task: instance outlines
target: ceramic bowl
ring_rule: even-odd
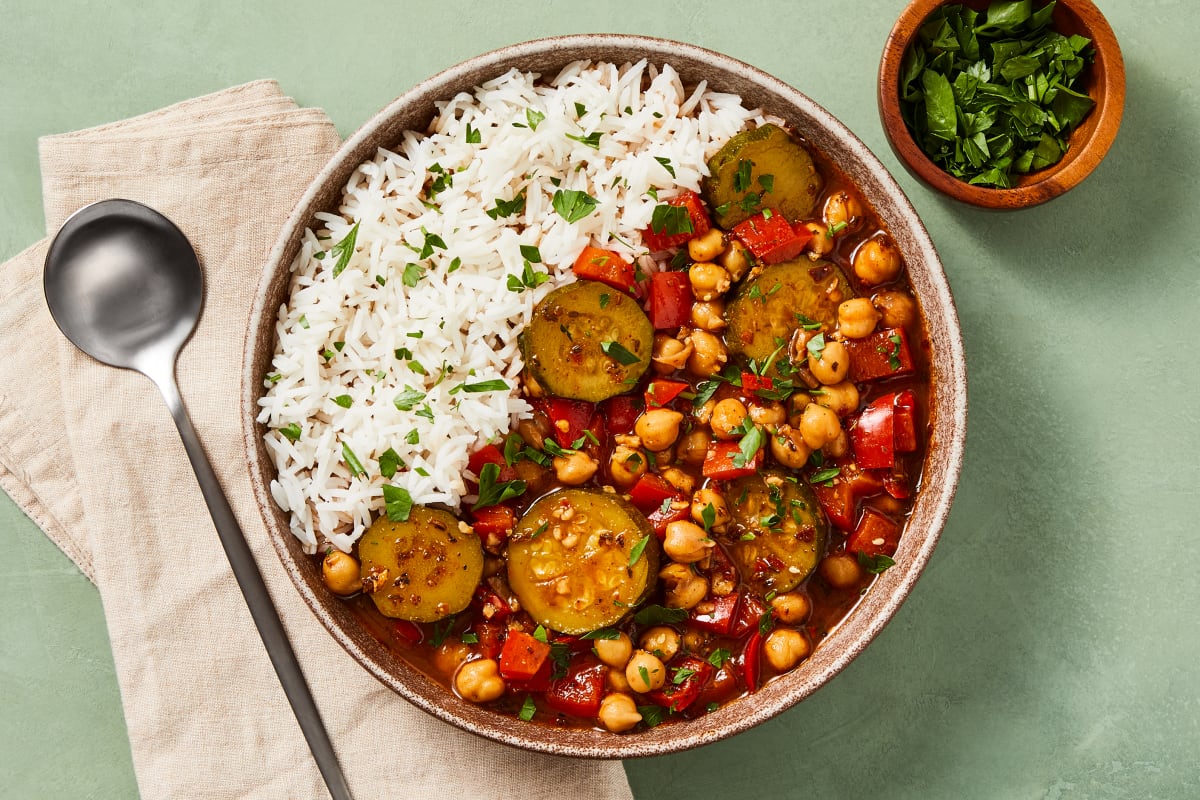
[[[1064,35],[1079,34],[1091,40],[1096,56],[1084,73],[1081,87],[1097,104],[1070,137],[1068,152],[1053,166],[1021,176],[1014,187],[1006,189],[973,186],[949,174],[929,159],[912,137],[901,116],[899,87],[903,57],[929,15],[941,6],[958,2],[980,11],[987,8],[989,0],[914,0],[904,9],[887,40],[879,68],[878,97],[880,117],[892,149],[911,174],[934,189],[957,200],[980,207],[1000,210],[1024,208],[1047,202],[1080,184],[1104,158],[1116,137],[1122,119],[1125,91],[1124,63],[1119,45],[1109,24],[1091,0],[1058,0],[1052,16],[1052,26]]]
[[[903,602],[928,560],[944,524],[957,483],[964,446],[967,403],[963,351],[955,308],[936,252],[920,220],[894,180],[857,137],[812,100],[777,79],[732,58],[683,43],[624,35],[576,35],[518,44],[474,58],[434,76],[396,99],[349,139],[304,193],[273,248],[254,304],[245,353],[242,405],[244,438],[251,479],[270,539],[299,593],[334,638],[372,675],[420,708],[454,725],[497,741],[542,752],[582,757],[619,758],[664,754],[706,744],[753,727],[801,701],[843,669],[877,635]],[[435,112],[434,102],[455,95],[514,67],[551,76],[567,63],[582,59],[629,62],[644,58],[676,67],[686,84],[707,80],[712,88],[740,94],[749,107],[759,106],[784,119],[856,181],[887,224],[908,265],[911,283],[919,299],[933,358],[930,410],[933,430],[920,493],[893,566],[874,583],[858,606],[802,666],[746,697],[694,721],[669,724],[629,735],[530,724],[465,702],[388,651],[366,631],[346,606],[323,586],[318,563],[303,552],[269,493],[274,470],[263,443],[264,428],[255,422],[257,403],[276,343],[274,327],[277,310],[286,298],[290,264],[298,251],[304,229],[315,224],[315,213],[336,207],[347,180],[357,165],[373,157],[378,147],[393,146],[407,129],[424,130]]]

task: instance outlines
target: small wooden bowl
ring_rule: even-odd
[[[1068,151],[1056,165],[1020,177],[1015,187],[1004,190],[971,185],[947,173],[927,157],[912,136],[901,116],[899,84],[903,57],[929,15],[938,8],[954,1],[982,11],[988,6],[987,0],[914,0],[904,10],[887,39],[879,67],[878,100],[881,121],[893,151],[912,175],[936,190],[955,199],[978,207],[1007,210],[1029,207],[1049,201],[1081,183],[1103,159],[1115,139],[1122,118],[1125,93],[1124,61],[1115,34],[1097,7],[1089,0],[1058,0],[1052,19],[1053,28],[1065,35],[1079,34],[1090,39],[1096,56],[1085,72],[1079,87],[1095,101],[1096,106],[1070,137]]]

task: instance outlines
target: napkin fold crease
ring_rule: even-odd
[[[79,352],[58,332],[44,303],[41,277],[48,241],[43,239],[0,268],[0,477],[0,485],[98,588],[104,605],[140,793],[143,798],[320,798],[328,796],[236,585],[171,419],[152,383],[136,373],[103,366]],[[516,750],[475,737],[425,715],[372,678],[338,646],[304,605],[279,563],[254,503],[241,446],[238,403],[242,353],[251,301],[273,240],[304,189],[341,143],[334,127],[319,109],[301,109],[271,81],[257,81],[119,122],[42,139],[39,144],[48,237],[79,207],[101,199],[123,197],[148,204],[172,218],[196,247],[205,275],[205,307],[198,329],[181,354],[177,375],[185,403],[265,577],[356,797],[523,798],[631,798],[620,763],[564,759]]]

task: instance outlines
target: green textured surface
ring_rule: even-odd
[[[1123,130],[1108,158],[1082,187],[1044,207],[1007,215],[975,211],[935,196],[900,171],[879,129],[874,100],[876,62],[901,0],[643,3],[625,5],[536,2],[470,5],[444,2],[350,4],[330,21],[337,4],[212,2],[167,5],[0,1],[0,259],[18,253],[42,232],[36,137],[106,122],[247,80],[273,76],[304,105],[323,106],[345,135],[410,85],[444,67],[496,46],[555,33],[605,31],[646,33],[694,42],[751,62],[800,88],[843,120],[895,171],[939,246],[962,318],[971,382],[970,437],[959,496],[941,544],[910,601],[866,653],[809,701],[756,730],[692,753],[625,764],[638,800],[700,796],[966,798],[1192,798],[1200,796],[1200,638],[1196,625],[1200,531],[1193,509],[1200,485],[1196,328],[1200,320],[1200,189],[1200,54],[1194,48],[1194,6],[1185,0],[1102,2],[1127,58],[1128,94]],[[0,797],[135,797],[136,793],[98,593],[7,498],[0,497],[0,605]]]

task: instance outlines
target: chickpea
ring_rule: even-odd
[[[874,331],[881,316],[869,299],[860,297],[844,301],[838,306],[838,331],[845,337],[854,339],[867,337]]]
[[[459,694],[470,702],[479,703],[487,703],[499,699],[506,690],[505,680],[499,675],[497,660],[488,658],[467,662],[460,667],[455,678],[455,687]]]
[[[766,426],[772,426],[783,424],[787,417],[786,411],[781,403],[773,401],[765,403],[752,403],[749,408],[749,415],[756,424]]]
[[[691,333],[690,343],[695,349],[687,361],[687,368],[693,374],[699,377],[707,378],[719,372],[728,359],[728,353],[724,344],[719,338],[708,332],[696,330]]]
[[[695,262],[709,262],[721,255],[725,248],[724,233],[718,228],[714,227],[705,234],[689,241],[687,246],[689,257]]]
[[[693,417],[699,425],[707,426],[711,423],[712,412],[716,405],[716,399],[709,399],[699,407],[693,409]]]
[[[688,564],[697,562],[703,559],[715,544],[704,529],[694,523],[684,520],[679,520],[669,523],[666,527],[663,549],[668,556],[675,561],[682,564]]]
[[[741,401],[734,398],[728,398],[718,402],[714,408],[710,422],[713,436],[719,439],[730,439],[739,437],[741,433],[740,428],[747,415],[747,410]]]
[[[669,626],[661,625],[650,628],[643,632],[639,640],[639,645],[641,649],[653,654],[665,663],[670,661],[679,651],[681,647],[681,638],[679,633]]]
[[[695,478],[690,474],[674,467],[669,467],[660,470],[660,476],[669,484],[683,494],[691,494],[695,486]]]
[[[597,461],[581,450],[564,456],[558,456],[553,459],[553,465],[558,481],[568,485],[579,485],[590,479],[596,472],[599,466]]]
[[[856,224],[862,216],[862,210],[858,199],[844,191],[833,194],[828,198],[824,207],[823,216],[826,225],[839,231]]]
[[[881,313],[881,321],[884,326],[890,328],[900,328],[909,326],[916,318],[917,311],[914,299],[906,293],[898,291],[880,291],[872,299],[873,306]]]
[[[830,586],[837,589],[848,589],[857,586],[863,578],[863,570],[854,556],[844,552],[828,556],[822,560],[819,569],[821,575]]]
[[[834,246],[834,237],[829,233],[829,229],[823,223],[809,222],[804,224],[812,235],[808,248],[808,254],[811,259],[816,260],[826,255],[832,251]]]
[[[856,410],[861,396],[854,383],[850,381],[843,382],[824,387],[821,393],[813,396],[813,402],[831,410],[840,416],[845,416]]]
[[[724,317],[725,304],[723,300],[713,300],[706,302],[697,302],[692,306],[691,315],[691,322],[693,326],[699,329],[712,332],[725,328],[727,324]]]
[[[665,408],[647,409],[638,419],[635,424],[635,432],[647,449],[655,452],[664,450],[671,446],[678,437],[683,415],[679,412]]]
[[[631,689],[624,673],[624,665],[618,669],[611,669],[607,670],[607,678],[606,683],[611,692],[622,692],[629,693]]]
[[[839,383],[845,379],[849,371],[850,361],[849,351],[842,342],[834,340],[827,340],[820,352],[820,357],[816,358],[810,351],[808,362],[808,366],[814,377],[823,384],[829,385]]]
[[[724,253],[718,261],[727,271],[734,281],[740,280],[749,270],[751,263],[747,248],[740,241],[732,240]]]
[[[766,659],[775,670],[782,672],[790,669],[811,653],[811,647],[803,634],[794,630],[781,628],[773,631],[766,639],[763,646]]]
[[[864,242],[855,253],[853,259],[853,269],[856,276],[866,284],[873,285],[885,283],[895,279],[900,274],[901,262],[899,252],[891,241],[883,237],[877,237]]]
[[[666,375],[684,367],[693,353],[693,348],[690,342],[685,343],[668,335],[660,333],[655,336],[652,352],[652,366],[657,374]]]
[[[799,431],[806,445],[811,449],[816,450],[835,440],[841,431],[840,423],[836,413],[829,409],[811,402],[804,410],[799,427]]]
[[[770,437],[770,451],[775,460],[783,466],[792,469],[800,469],[804,467],[812,453],[812,448],[807,445],[798,429],[790,425],[782,425]]]
[[[711,505],[713,521],[710,528],[721,528],[729,523],[731,516],[725,499],[715,488],[705,487],[695,493],[692,500],[690,510],[692,519],[698,524],[704,525],[704,512]]]
[[[625,669],[625,676],[632,690],[639,693],[644,693],[659,689],[665,684],[666,676],[666,668],[662,661],[657,657],[643,650],[637,650],[632,656]]]
[[[334,593],[341,596],[346,596],[354,594],[362,590],[362,581],[359,563],[353,556],[336,549],[331,549],[322,561],[322,575],[325,585]]]
[[[605,696],[601,703],[598,715],[600,722],[611,732],[623,732],[631,729],[642,721],[642,715],[638,712],[635,701],[627,694],[621,693],[613,693]]]
[[[672,608],[691,609],[700,603],[708,593],[708,583],[706,579],[695,574],[688,565],[677,563],[671,563],[660,570],[659,575],[666,585],[664,600],[666,606]]]
[[[682,645],[685,652],[690,653],[698,653],[703,649],[708,640],[708,636],[704,632],[693,629],[689,629],[682,635]]]
[[[446,675],[453,675],[458,668],[471,654],[471,647],[456,639],[447,639],[442,645],[435,649],[433,657],[433,664],[437,670]]]
[[[632,641],[626,633],[621,632],[617,639],[596,639],[594,643],[596,654],[603,663],[615,670],[623,670],[632,655]]]
[[[837,437],[822,448],[825,454],[832,457],[837,458],[847,455],[850,449],[850,442],[849,437],[844,429],[839,431]]]
[[[701,430],[692,430],[679,439],[677,450],[677,457],[681,463],[693,465],[701,464],[706,456],[711,439],[710,435],[705,431]]]
[[[618,444],[614,449],[610,461],[609,472],[614,483],[624,489],[632,486],[647,472],[647,460],[644,454],[638,450],[623,444]]]
[[[770,601],[776,617],[785,624],[799,624],[806,620],[811,611],[811,602],[806,595],[798,591],[794,591],[777,595]]]
[[[719,265],[709,262],[694,263],[689,270],[689,279],[696,299],[702,301],[710,301],[718,298],[728,291],[732,283],[730,273]]]

